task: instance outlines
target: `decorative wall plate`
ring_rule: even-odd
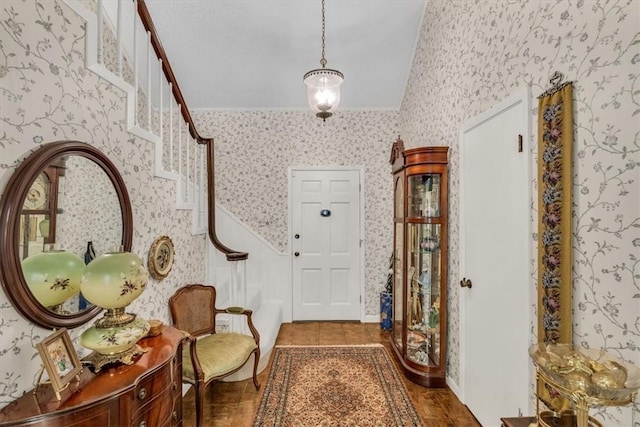
[[[174,259],[174,247],[171,239],[167,236],[160,236],[154,240],[149,252],[148,261],[149,272],[152,277],[158,280],[164,279],[169,273],[171,271]]]

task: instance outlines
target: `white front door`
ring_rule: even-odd
[[[360,320],[361,281],[360,264],[361,260],[360,191],[360,170],[329,169],[325,170],[308,170],[292,169],[291,174],[291,244],[293,320]]]
[[[523,90],[521,94],[509,98],[493,108],[468,122],[462,127],[460,188],[461,204],[461,240],[460,279],[466,278],[471,281],[472,287],[460,288],[461,353],[463,401],[484,427],[500,426],[500,417],[512,417],[528,413],[529,369],[528,344],[529,340],[530,262],[529,240],[531,223],[529,157],[529,91]],[[522,139],[522,150],[518,147]]]

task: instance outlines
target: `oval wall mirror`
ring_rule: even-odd
[[[82,325],[98,314],[102,309],[87,303],[78,295],[63,304],[48,307],[40,303],[28,285],[22,261],[43,252],[50,244],[76,255],[85,262],[91,260],[84,255],[100,254],[119,246],[130,252],[133,232],[131,203],[123,180],[114,164],[97,148],[79,141],[59,141],[46,144],[26,158],[12,175],[0,200],[0,272],[0,279],[5,292],[16,310],[29,320],[45,328],[72,328]]]

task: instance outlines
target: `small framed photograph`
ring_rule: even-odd
[[[69,335],[66,329],[63,328],[56,331],[41,342],[37,344],[37,349],[47,372],[51,384],[58,399],[60,400],[60,391],[64,390],[73,378],[78,376],[82,370],[82,364],[73,346]]]
[[[161,280],[165,278],[169,273],[171,271],[174,260],[174,248],[172,240],[167,236],[159,236],[153,243],[149,251],[148,262],[149,272],[154,279]]]

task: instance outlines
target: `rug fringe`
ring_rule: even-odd
[[[383,344],[375,343],[365,344],[341,345],[286,345],[275,345],[275,348],[301,348],[322,347],[326,348],[330,347],[334,348],[357,347],[381,347],[385,348]]]

